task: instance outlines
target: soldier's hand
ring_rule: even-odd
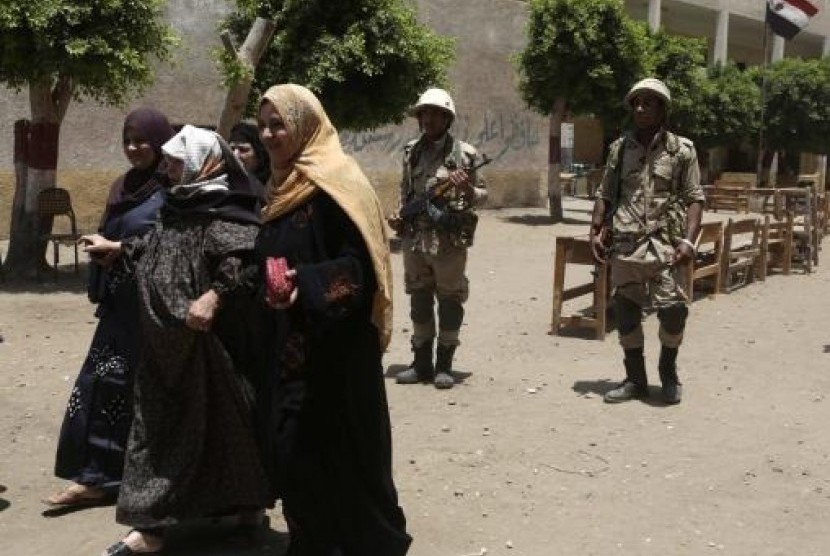
[[[673,256],[672,264],[675,266],[681,265],[693,259],[694,252],[692,248],[688,243],[684,242],[680,242],[675,249]]]
[[[461,193],[467,195],[471,195],[474,193],[469,174],[464,169],[458,169],[449,174],[448,179],[453,186]]]
[[[602,235],[599,233],[592,232],[589,234],[589,238],[592,257],[597,264],[605,265],[607,261],[605,254],[605,246],[603,243]]]

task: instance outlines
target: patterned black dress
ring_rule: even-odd
[[[333,199],[320,190],[311,200],[281,217],[264,225],[256,242],[262,265],[267,256],[287,257],[289,268],[297,268],[298,300],[289,310],[270,310],[265,330],[270,331],[268,373],[272,394],[264,411],[268,430],[265,452],[275,494],[281,497],[291,536],[289,556],[398,556],[406,553],[410,544],[392,476],[391,431],[381,363],[381,352],[377,330],[371,322],[372,299],[377,285],[368,250],[357,228]]]
[[[257,272],[251,256],[258,226],[216,219],[203,215],[182,215],[163,210],[160,224],[140,241],[126,245],[126,259],[136,261],[136,275],[140,295],[143,338],[141,364],[136,383],[135,419],[129,441],[122,485],[116,509],[116,521],[138,528],[164,527],[191,518],[221,514],[245,508],[263,508],[267,501],[267,488],[251,426],[251,415],[239,366],[230,354],[240,352],[227,345],[234,340],[216,332],[231,328],[220,323],[227,318],[237,323],[245,316],[232,313],[234,295],[243,295],[246,272]],[[193,331],[184,324],[190,303],[212,287],[220,295],[223,308],[218,311],[216,324],[210,332]]]
[[[96,315],[99,319],[87,357],[71,392],[58,443],[55,471],[56,476],[84,485],[116,489],[121,481],[126,443],[132,421],[133,383],[139,355],[140,337],[138,293],[133,275],[120,263],[107,270],[95,265],[90,267],[90,298],[98,304]],[[114,240],[143,235],[155,222],[157,213],[164,200],[164,191],[157,191],[139,204],[125,211],[112,214],[105,222],[101,231],[104,236]]]

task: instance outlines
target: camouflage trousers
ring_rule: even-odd
[[[433,307],[434,299],[438,300],[438,342],[444,345],[458,345],[463,315],[463,304],[467,301],[469,294],[469,283],[465,274],[468,251],[466,247],[452,245],[448,242],[441,242],[436,253],[425,252],[418,248],[412,238],[403,238],[402,245],[406,293],[410,295],[411,315],[413,322],[412,344],[418,346],[436,337],[436,325]]]
[[[651,307],[656,308],[660,322],[659,338],[662,345],[672,348],[679,347],[682,342],[689,299],[687,289],[685,268],[671,265],[674,247],[658,238],[646,238],[639,241],[619,241],[615,243],[610,262],[612,291],[615,299],[620,343],[624,349],[641,348],[645,344],[641,322],[643,309]]]

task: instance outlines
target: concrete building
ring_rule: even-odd
[[[527,4],[516,0],[412,0],[422,21],[440,33],[456,38],[457,58],[450,72],[451,88],[459,113],[455,128],[456,134],[496,160],[486,170],[491,206],[541,205],[545,203],[548,120],[526,108],[517,91],[517,77],[511,57],[523,48]],[[159,65],[155,85],[142,97],[121,108],[103,107],[90,101],[72,104],[62,127],[58,182],[71,190],[82,228],[94,229],[110,181],[127,167],[121,151],[120,125],[129,109],[146,104],[163,110],[177,123],[216,124],[225,95],[212,53],[220,44],[215,26],[233,6],[232,0],[168,0],[167,17],[183,39],[172,63]],[[757,65],[762,59],[764,4],[763,0],[626,0],[626,7],[632,16],[646,20],[673,33],[707,37],[711,58]],[[395,204],[403,144],[418,133],[414,120],[366,132],[341,132],[342,142],[370,174],[388,210]],[[0,237],[6,237],[13,190],[12,123],[29,115],[27,95],[0,88]],[[827,52],[830,18],[825,11],[796,39],[777,49],[787,55],[819,56]],[[601,132],[594,123],[577,123],[573,161],[601,163]]]
[[[633,17],[647,21],[652,30],[660,27],[673,34],[701,37],[705,37],[709,43],[710,62],[729,60],[748,65],[760,65],[763,61],[763,52],[766,4],[766,0],[625,0],[626,9]],[[830,47],[830,16],[825,8],[812,20],[808,27],[789,42],[776,36],[768,45],[773,60],[788,56],[814,58],[827,54]]]

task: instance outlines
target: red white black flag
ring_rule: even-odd
[[[790,40],[800,31],[807,26],[811,18],[817,14],[823,0],[767,0],[766,19],[774,33]]]

